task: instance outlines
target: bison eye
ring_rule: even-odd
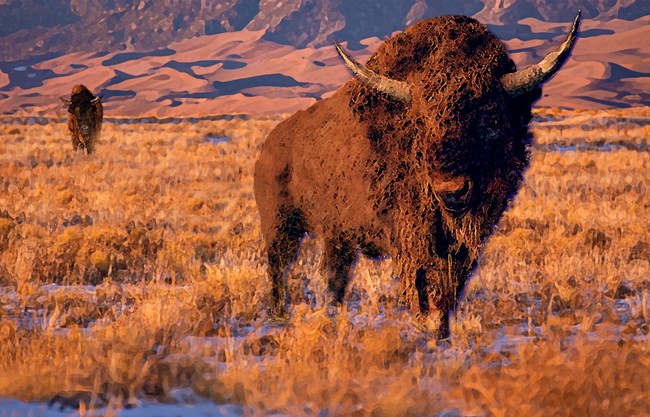
[[[433,183],[433,189],[435,197],[447,211],[456,213],[463,212],[469,208],[469,204],[472,196],[473,188],[473,183],[470,178],[462,176],[450,179],[436,179]]]

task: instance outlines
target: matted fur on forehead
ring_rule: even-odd
[[[79,95],[92,98],[93,97],[94,97],[90,90],[86,87],[84,85],[78,84],[73,87],[71,92],[71,96],[79,96]]]
[[[448,74],[447,81],[453,81],[453,75],[470,70],[481,70],[476,76],[484,81],[475,87],[488,89],[491,79],[499,80],[502,75],[515,70],[515,65],[509,58],[504,44],[488,31],[486,27],[475,19],[463,16],[443,16],[420,21],[384,42],[368,62],[366,66],[380,74],[393,78],[421,85],[437,74]]]

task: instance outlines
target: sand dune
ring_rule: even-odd
[[[159,117],[222,114],[248,114],[265,115],[294,112],[326,97],[348,80],[350,76],[332,47],[312,48],[297,48],[262,39],[263,31],[241,31],[192,38],[171,43],[168,47],[145,53],[129,49],[112,53],[77,53],[54,57],[38,62],[19,62],[10,67],[5,64],[0,72],[0,107],[3,115],[20,115],[35,114],[56,116],[63,113],[57,97],[68,95],[73,84],[82,83],[104,96],[106,113],[118,117],[154,116]],[[604,22],[586,20],[582,27],[583,34],[565,68],[546,84],[543,97],[537,105],[545,107],[588,108],[623,107],[650,104],[650,46],[645,40],[650,39],[650,15],[633,21],[616,19]],[[504,26],[496,30],[515,34],[518,29],[527,27],[531,30],[524,36],[505,40],[516,63],[521,67],[537,61],[561,40],[567,27],[567,23],[553,23],[527,18],[510,28]],[[359,61],[364,62],[381,42],[377,37],[363,40],[352,52]]]

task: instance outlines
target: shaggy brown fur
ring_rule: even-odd
[[[85,149],[88,154],[94,152],[96,143],[100,136],[103,119],[103,107],[101,101],[94,96],[84,85],[75,85],[72,90],[71,96],[70,100],[62,99],[63,103],[68,105],[68,126],[71,136],[74,152],[80,148]]]
[[[266,243],[276,314],[285,314],[285,286],[282,273],[295,256],[301,238],[307,231],[324,239],[325,245],[322,268],[336,302],[343,299],[357,250],[372,257],[390,253],[402,287],[401,298],[416,313],[426,314],[437,308],[443,315],[440,337],[448,336],[448,313],[453,310],[477,259],[479,251],[519,187],[529,159],[531,105],[541,95],[541,88],[513,100],[504,91],[499,78],[516,69],[503,44],[474,18],[447,16],[421,21],[385,41],[365,66],[377,73],[410,83],[413,98],[409,104],[387,98],[352,79],[333,96],[295,114],[277,126],[264,143],[255,171],[255,193]]]

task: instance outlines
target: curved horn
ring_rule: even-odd
[[[101,96],[98,96],[94,97],[91,101],[91,103],[95,104],[96,103],[100,101],[101,100]]]
[[[377,91],[381,92],[392,98],[403,101],[407,103],[411,101],[411,94],[410,89],[407,83],[389,78],[378,74],[355,61],[343,48],[337,41],[334,41],[335,47],[338,53],[344,61],[345,64],[358,80]]]
[[[564,42],[555,50],[551,52],[538,63],[529,67],[512,73],[505,74],[501,79],[504,88],[507,93],[512,96],[518,96],[526,93],[532,90],[537,86],[550,78],[557,72],[568,57],[574,45],[580,23],[581,9],[580,9],[574,21],[571,29]]]

